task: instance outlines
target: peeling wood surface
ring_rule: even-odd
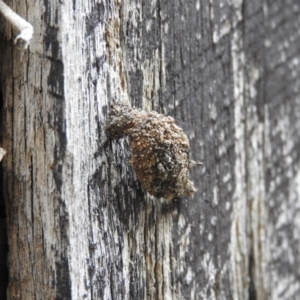
[[[0,18],[1,57],[0,84],[2,98],[1,145],[7,152],[2,161],[9,255],[8,259],[9,275],[8,299],[293,299],[300,293],[300,220],[300,173],[299,169],[300,147],[300,56],[300,6],[297,0],[255,1],[235,0],[143,1],[31,1],[11,0],[6,2],[34,26],[35,33],[28,51],[21,53],[12,47],[13,30]],[[137,181],[129,164],[130,154],[127,139],[113,141],[107,138],[104,130],[109,105],[115,101],[125,101],[137,107],[171,115],[189,137],[193,160],[203,161],[204,166],[193,168],[192,178],[198,190],[193,199],[184,198],[170,203],[147,195]]]

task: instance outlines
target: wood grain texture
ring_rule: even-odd
[[[138,0],[72,1],[33,1],[9,0],[8,4],[33,25],[35,33],[28,51],[21,53],[12,47],[12,29],[0,19],[0,77],[0,85],[2,97],[1,145],[7,152],[2,162],[7,231],[9,250],[9,276],[8,299],[246,299],[295,299],[300,292],[299,275],[300,253],[300,177],[299,166],[300,120],[299,115],[300,63],[300,6],[296,0],[254,1],[205,0],[143,1]],[[184,198],[169,202],[148,195],[137,180],[129,163],[130,155],[128,139],[113,141],[107,137],[104,130],[110,103],[123,101],[148,111],[154,110],[174,117],[177,125],[183,128],[190,141],[192,159],[203,162],[204,166],[192,169],[192,178],[197,189],[194,199]]]

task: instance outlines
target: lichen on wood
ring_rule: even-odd
[[[116,139],[129,136],[132,156],[130,161],[135,171],[137,178],[142,184],[148,193],[156,197],[164,197],[167,201],[177,197],[186,196],[192,197],[196,189],[189,178],[189,170],[193,163],[190,158],[190,148],[188,138],[181,128],[176,125],[173,118],[169,116],[165,116],[154,111],[150,112],[146,112],[136,108],[132,108],[125,103],[117,102],[111,108],[108,121],[107,132],[110,137]]]

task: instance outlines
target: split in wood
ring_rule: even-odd
[[[19,50],[24,50],[28,48],[28,46],[33,34],[33,26],[21,17],[16,13],[7,5],[1,0],[0,1],[0,11],[7,21],[9,21],[14,28],[19,32],[15,38],[14,43]]]
[[[187,196],[192,197],[196,190],[193,183],[189,178],[189,169],[196,163],[190,159],[190,148],[188,138],[181,128],[176,125],[172,117],[162,115],[156,112],[146,112],[139,109],[133,108],[126,104],[118,102],[113,105],[109,113],[108,125],[106,129],[108,135],[112,138],[118,139],[127,136],[130,138],[131,156],[130,164],[131,163],[138,179],[142,184],[146,190],[150,194],[156,197],[162,197],[168,200],[183,196]]]

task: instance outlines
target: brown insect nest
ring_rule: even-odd
[[[109,113],[108,124],[106,129],[109,136],[116,139],[129,136],[132,155],[130,162],[135,170],[137,179],[141,182],[147,192],[156,197],[162,197],[168,200],[182,196],[193,196],[196,190],[193,183],[189,179],[189,171],[192,165],[190,158],[190,149],[188,139],[182,129],[175,125],[173,117],[168,116],[164,116],[156,112],[146,112],[139,109],[129,107],[127,104],[118,102],[113,105]]]

